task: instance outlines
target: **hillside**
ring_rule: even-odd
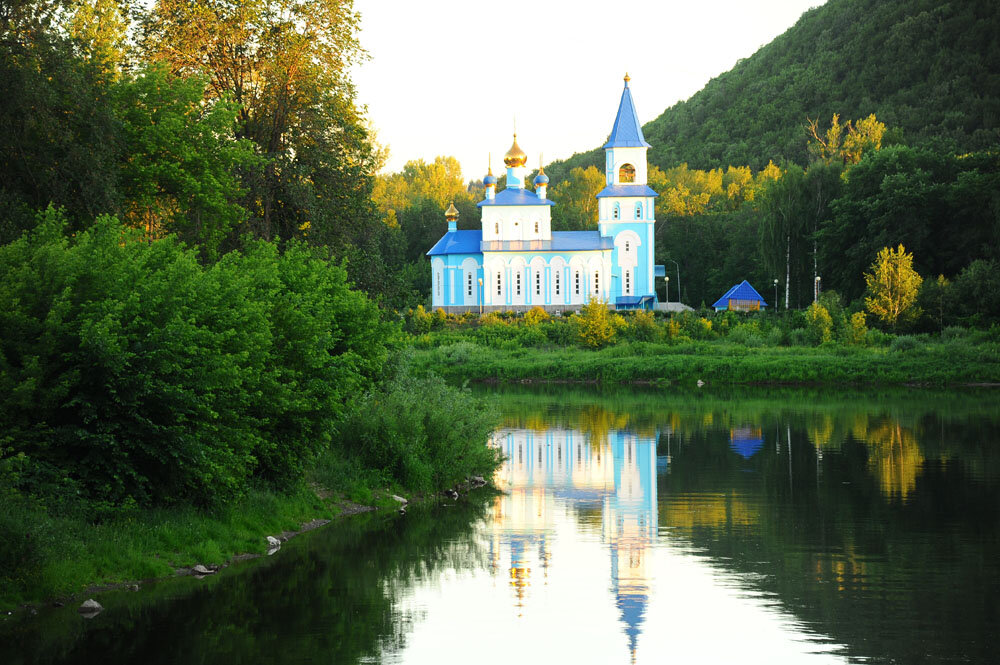
[[[958,152],[979,150],[1000,144],[1000,10],[994,0],[943,2],[932,0],[830,0],[827,4],[804,13],[793,27],[727,72],[714,79],[687,101],[679,102],[642,128],[651,145],[650,162],[664,169],[686,161],[693,169],[747,164],[757,171],[771,160],[806,163],[806,118],[820,118],[826,125],[835,112],[846,120],[874,114],[889,127],[901,129],[905,143]],[[604,164],[598,148],[545,167],[553,180],[563,179],[571,167]]]

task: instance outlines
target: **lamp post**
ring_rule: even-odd
[[[774,300],[774,307],[775,307],[774,311],[777,312],[778,306],[778,286],[779,280],[774,278],[773,282],[775,295]]]
[[[665,276],[665,292],[666,302],[669,306],[669,276]]]
[[[675,260],[669,259],[665,259],[674,264],[676,268],[677,278],[678,298],[678,302],[681,303],[682,297],[680,277],[679,268],[679,264]]]
[[[480,314],[482,317],[483,309],[484,292],[483,289],[483,279],[478,277],[478,284],[480,293],[479,302],[479,308]]]
[[[814,297],[814,302],[817,302],[820,293],[821,287],[821,277],[817,275],[815,278]]]

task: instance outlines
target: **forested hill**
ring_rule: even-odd
[[[652,146],[650,161],[664,169],[686,161],[691,167],[704,169],[747,164],[757,171],[771,161],[789,160],[806,165],[806,117],[828,124],[834,112],[844,120],[865,117],[873,113],[891,129],[902,129],[903,140],[910,145],[928,145],[943,151],[968,152],[1000,144],[1000,6],[993,0],[830,0],[826,5],[805,12],[793,27],[729,71],[712,80],[689,100],[677,103],[642,129]],[[603,157],[597,148],[546,168],[553,180],[562,179],[572,166],[603,165]]]

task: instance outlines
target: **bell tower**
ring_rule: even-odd
[[[653,227],[655,222],[654,202],[658,194],[647,185],[647,151],[651,146],[645,141],[635,108],[630,89],[630,78],[627,73],[624,78],[624,87],[615,121],[604,148],[606,186],[598,195],[598,227],[602,236],[614,238],[615,255],[613,259],[614,272],[619,278],[613,286],[614,295],[632,298],[655,294],[654,285]]]

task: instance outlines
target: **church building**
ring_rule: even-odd
[[[446,214],[449,229],[430,251],[432,276],[432,307],[450,312],[506,310],[526,310],[538,305],[550,311],[572,310],[596,298],[620,309],[653,308],[656,302],[655,277],[664,275],[663,267],[654,265],[655,192],[647,184],[646,152],[650,145],[644,140],[626,77],[619,107],[610,136],[604,146],[606,186],[598,195],[598,221],[596,231],[552,232],[550,207],[557,204],[547,198],[548,178],[541,167],[533,182],[534,190],[527,189],[527,156],[517,143],[517,136],[505,156],[506,188],[496,192],[497,178],[490,172],[484,177],[485,199],[478,204],[481,211],[481,230],[457,230],[457,212],[452,205]]]

